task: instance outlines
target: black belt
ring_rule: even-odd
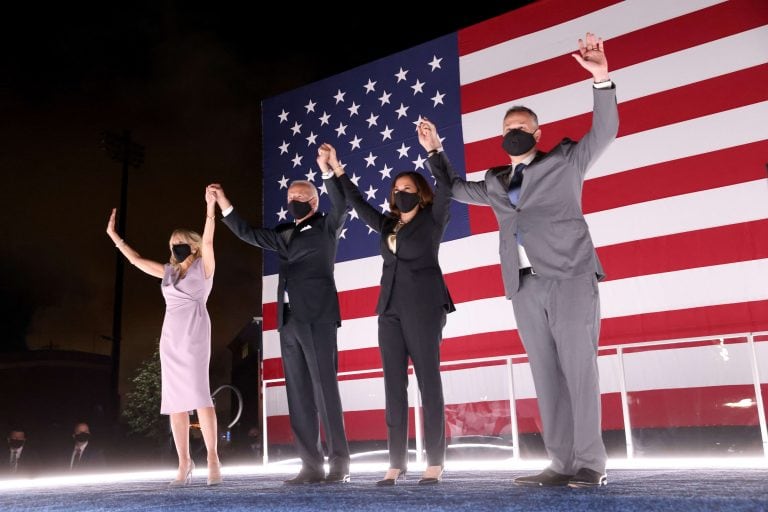
[[[528,275],[536,275],[536,273],[533,269],[532,267],[527,267],[523,268],[519,268],[519,276],[522,277]]]

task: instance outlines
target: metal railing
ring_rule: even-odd
[[[761,381],[754,338],[768,335],[768,331],[752,333],[734,333],[706,336],[600,346],[598,352],[616,351],[619,370],[619,384],[626,444],[627,458],[634,458],[634,447],[632,439],[632,430],[624,364],[624,356],[627,349],[699,343],[706,341],[745,338],[749,351],[749,356],[763,450],[763,456],[768,458],[768,429],[764,404],[762,396]],[[510,413],[510,425],[513,459],[520,459],[517,412],[514,383],[514,360],[526,359],[528,355],[524,354],[455,360],[441,362],[441,368],[493,362],[506,363],[508,377],[507,382]],[[268,384],[285,383],[285,378],[262,380],[263,456],[263,464],[268,464],[268,433],[267,424],[268,416],[266,396]],[[422,462],[423,453],[423,430],[420,411],[421,401],[417,386],[415,392],[414,410],[416,453],[416,463]],[[338,376],[353,376],[382,373],[383,368],[338,372]],[[409,370],[413,370],[413,366],[409,365]]]

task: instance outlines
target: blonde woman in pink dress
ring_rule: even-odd
[[[113,208],[107,227],[107,233],[120,251],[135,267],[152,276],[162,279],[161,289],[166,303],[166,309],[160,342],[161,374],[161,414],[169,415],[174,440],[179,459],[178,473],[171,486],[189,485],[195,465],[189,451],[189,412],[196,409],[207,453],[208,485],[216,485],[222,482],[217,447],[217,422],[209,387],[209,363],[211,350],[210,323],[206,302],[211,290],[215,265],[213,243],[215,224],[215,197],[207,191],[205,225],[202,237],[193,231],[178,229],[173,232],[169,241],[170,261],[164,264],[144,258],[124,241],[115,231],[116,210]]]

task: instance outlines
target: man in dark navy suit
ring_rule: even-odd
[[[72,436],[74,443],[73,448],[65,462],[70,470],[76,472],[88,472],[97,471],[103,469],[105,465],[105,459],[103,451],[99,446],[91,441],[91,434],[88,423],[82,422],[76,424]]]
[[[217,183],[207,187],[215,194],[226,226],[242,240],[252,245],[277,252],[280,259],[277,298],[278,327],[291,427],[302,463],[302,469],[296,477],[284,482],[290,484],[349,481],[350,455],[344,426],[343,413],[337,378],[337,329],[341,321],[338,299],[334,276],[334,266],[339,237],[346,218],[345,200],[342,192],[331,173],[323,176],[331,203],[331,209],[326,215],[317,211],[319,200],[316,187],[309,181],[293,181],[287,190],[287,208],[296,221],[279,225],[275,228],[254,228],[238,214]],[[325,475],[318,415],[322,422],[329,453],[329,474]]]
[[[7,476],[16,477],[29,477],[33,476],[39,468],[38,463],[37,455],[33,447],[31,450],[27,445],[27,441],[26,432],[21,428],[17,427],[10,430],[7,438],[8,450],[6,453],[5,463],[0,466],[0,478]]]

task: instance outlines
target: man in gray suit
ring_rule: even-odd
[[[606,451],[601,437],[600,400],[597,354],[600,320],[600,306],[597,281],[604,276],[581,209],[581,193],[586,172],[615,138],[618,130],[618,115],[614,84],[610,81],[602,40],[588,33],[572,57],[594,77],[594,108],[592,126],[579,143],[565,139],[548,154],[535,149],[541,134],[536,115],[526,107],[511,107],[503,119],[503,147],[510,156],[510,165],[487,170],[484,181],[468,182],[454,177],[453,198],[464,203],[492,206],[499,225],[501,264],[506,296],[511,299],[519,332],[530,362],[543,426],[543,439],[551,464],[541,474],[516,478],[518,485],[588,487],[606,485]]]

